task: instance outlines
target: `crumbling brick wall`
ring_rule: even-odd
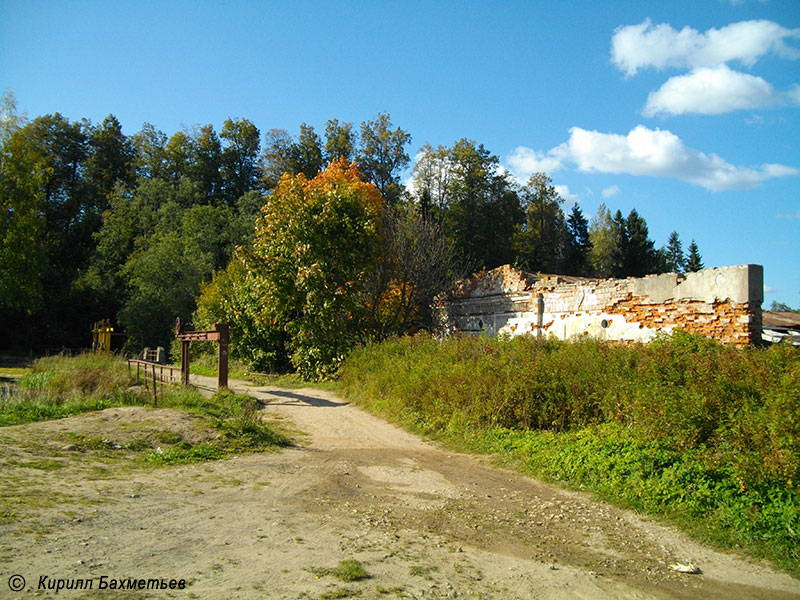
[[[679,328],[729,343],[744,345],[757,343],[761,335],[761,304],[763,300],[763,268],[757,264],[707,269],[683,275],[673,273],[636,278],[603,280],[527,273],[506,265],[487,272],[481,272],[458,284],[451,299],[440,306],[440,317],[450,330],[469,333],[550,335],[564,339],[585,335],[615,341],[648,341],[660,332]]]

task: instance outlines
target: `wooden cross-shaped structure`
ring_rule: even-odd
[[[195,331],[191,325],[181,327],[179,317],[176,321],[175,332],[176,338],[181,341],[181,378],[183,385],[189,385],[189,369],[190,361],[189,344],[193,341],[218,341],[218,391],[228,386],[228,363],[229,325],[225,323],[215,323],[209,331]]]

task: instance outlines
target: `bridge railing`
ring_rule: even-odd
[[[133,366],[136,365],[136,376],[135,380],[137,385],[142,379],[146,390],[152,388],[154,400],[154,405],[157,406],[158,396],[158,384],[161,384],[163,394],[163,385],[167,383],[178,383],[181,379],[180,372],[180,368],[145,360],[133,359],[128,359],[128,366],[129,376],[133,381]]]

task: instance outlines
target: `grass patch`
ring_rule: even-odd
[[[210,377],[216,377],[218,372],[217,342],[194,342],[191,349],[190,372],[192,374]],[[238,360],[229,358],[228,367],[229,378],[236,379],[248,379],[250,371],[246,365]],[[171,353],[172,366],[180,368],[180,342],[175,342],[170,349]]]
[[[0,379],[17,379],[23,377],[28,374],[30,370],[24,367],[0,367]]]
[[[38,359],[12,389],[0,389],[0,427],[30,422],[63,418],[86,412],[118,406],[141,404],[142,400],[136,392],[128,389],[129,384],[126,365],[110,356],[94,354],[85,354],[74,357],[54,356]]]
[[[345,559],[339,563],[336,567],[330,568],[311,568],[310,571],[318,577],[325,576],[332,576],[342,581],[349,582],[362,580],[370,578],[370,576],[360,563],[354,559]]]
[[[583,487],[610,501],[668,519],[700,538],[727,547],[741,546],[755,556],[769,558],[796,576],[800,571],[800,349],[779,345],[766,349],[738,349],[678,331],[646,345],[610,345],[591,340],[564,342],[523,336],[511,339],[461,338],[441,342],[426,336],[398,339],[356,350],[341,369],[341,390],[348,399],[412,430],[442,439],[455,447],[494,454],[532,474],[572,488]]]
[[[172,446],[165,450],[159,447],[153,452],[144,457],[145,462],[160,465],[168,465],[185,464],[212,460],[216,460],[226,457],[226,452],[221,448],[214,444],[199,444],[196,446]]]
[[[334,600],[353,597],[361,595],[360,591],[347,588],[335,588],[321,593],[319,597],[320,600]]]
[[[338,391],[340,387],[339,382],[335,380],[310,381],[305,379],[298,373],[269,374],[259,373],[247,373],[247,379],[258,385],[281,387],[289,389],[298,389],[310,387],[331,391]]]
[[[438,567],[434,566],[414,565],[409,568],[409,575],[414,576],[421,577],[427,580],[433,580],[432,573],[439,571]]]
[[[64,463],[60,461],[49,459],[43,459],[41,460],[36,460],[18,464],[18,466],[25,468],[31,468],[44,471],[48,471],[59,470],[65,467]]]
[[[0,394],[0,427],[22,424],[32,422],[65,418],[86,412],[95,411],[118,406],[140,405],[144,403],[137,393],[126,390],[121,390],[106,396],[98,396],[78,394],[63,397],[44,391],[36,391],[20,389],[4,397]]]
[[[143,459],[147,464],[170,465],[219,459],[231,454],[260,451],[292,444],[289,439],[262,421],[258,400],[224,391],[208,399],[193,388],[165,386],[159,398],[159,407],[181,410],[201,417],[201,426],[209,429],[208,440],[192,445],[180,433],[168,430],[154,432],[154,443],[141,436],[120,444],[104,436],[74,435],[70,440],[77,450],[106,456],[123,451],[139,453],[146,452]],[[86,354],[75,357],[50,357],[36,361],[28,374],[20,380],[18,389],[8,396],[0,396],[0,426],[69,417],[80,413],[120,406],[150,406],[150,395],[143,390],[130,388],[126,364],[107,356]]]
[[[146,463],[156,465],[175,465],[221,459],[229,455],[260,451],[291,445],[291,440],[262,421],[258,401],[248,396],[224,391],[207,398],[192,388],[176,388],[164,394],[159,403],[160,407],[183,410],[201,417],[201,423],[214,431],[213,439],[207,442],[191,445],[180,433],[168,430],[157,432],[155,437],[159,445],[144,457]]]

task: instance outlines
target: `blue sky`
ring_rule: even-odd
[[[295,135],[302,121],[321,131],[329,118],[358,123],[384,112],[412,135],[411,156],[424,143],[449,145],[463,137],[472,138],[500,157],[503,166],[523,180],[534,170],[547,170],[565,198],[566,211],[576,201],[590,217],[602,201],[613,211],[637,209],[646,219],[657,246],[675,229],[686,246],[695,238],[707,267],[757,262],[765,267],[765,308],[774,300],[800,306],[800,1],[708,0],[657,2],[194,2],[0,0],[0,90],[14,90],[19,107],[32,117],[58,111],[70,119],[88,118],[95,123],[114,113],[130,135],[148,121],[169,135],[182,128],[211,123],[219,130],[226,117],[247,117],[262,131],[283,127]]]

